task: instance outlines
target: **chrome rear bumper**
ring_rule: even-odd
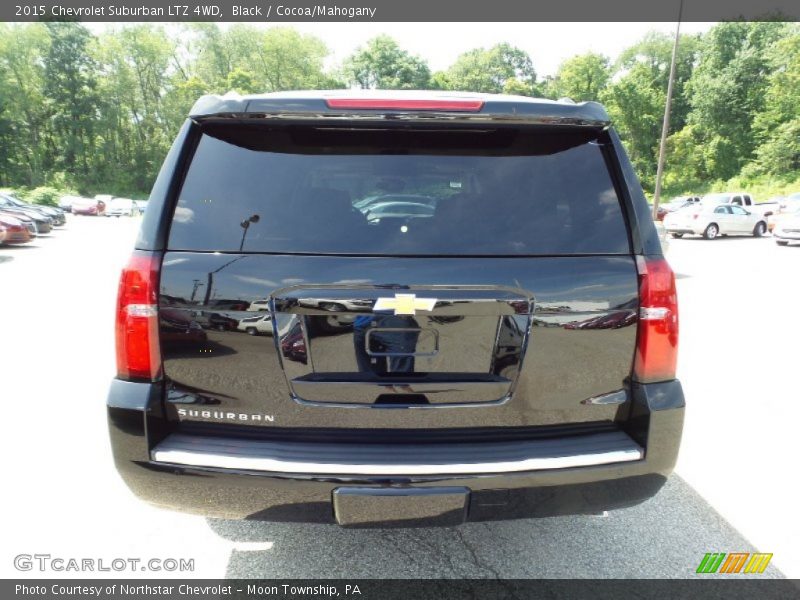
[[[153,462],[186,466],[307,475],[391,475],[395,476],[486,475],[592,466],[635,461],[643,458],[643,449],[622,430],[562,438],[469,444],[338,444],[281,442],[196,436],[176,433],[169,436],[151,451]]]

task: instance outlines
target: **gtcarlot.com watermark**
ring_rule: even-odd
[[[19,571],[57,572],[192,572],[196,569],[194,559],[178,558],[151,558],[147,559],[126,557],[103,558],[73,557],[62,557],[49,554],[20,554],[14,557],[14,567]]]

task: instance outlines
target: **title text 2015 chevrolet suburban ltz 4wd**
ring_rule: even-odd
[[[107,401],[115,465],[134,493],[154,504],[212,516],[337,523],[352,526],[419,525],[594,512],[633,505],[655,495],[676,463],[685,401],[675,374],[678,328],[674,276],[664,259],[642,190],[604,109],[596,103],[555,102],[510,96],[407,93],[306,92],[200,98],[179,134],[155,183],[136,247],[120,281],[116,328],[118,371]],[[248,335],[236,323],[263,313],[252,306],[268,309],[273,335]],[[193,315],[216,314],[231,327],[209,327]]]

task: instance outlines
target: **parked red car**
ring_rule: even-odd
[[[106,204],[102,199],[94,198],[73,198],[71,206],[71,213],[78,215],[101,215],[105,212]]]
[[[663,221],[664,217],[670,212],[661,205],[659,205],[657,213],[657,220],[659,221]],[[652,204],[648,204],[651,215],[653,210],[653,206]]]
[[[0,229],[4,233],[0,233],[0,243],[9,244],[20,244],[30,242],[32,238],[28,229],[24,223],[14,217],[0,214]]]
[[[13,219],[19,222],[28,232],[31,238],[34,238],[38,236],[38,230],[37,223],[31,218],[23,215],[23,214],[11,211],[7,211],[0,207],[0,217],[5,218]]]

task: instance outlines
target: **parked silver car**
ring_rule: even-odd
[[[800,242],[800,211],[794,213],[787,218],[781,220],[775,227],[773,233],[776,243],[781,246],[785,246],[792,242]]]
[[[746,210],[740,206],[727,204],[713,204],[705,201],[696,205],[691,205],[668,214],[664,220],[664,228],[675,238],[679,238],[686,234],[701,235],[707,239],[714,239],[719,236],[734,235],[751,235],[760,238],[766,231],[766,219],[762,215]]]
[[[139,216],[141,212],[137,204],[132,199],[124,198],[113,198],[106,207],[105,216],[109,217],[132,216]]]

